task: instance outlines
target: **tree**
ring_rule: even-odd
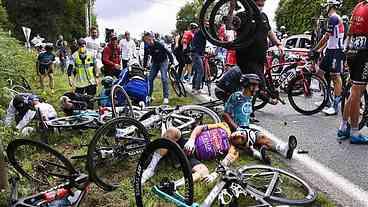
[[[86,0],[9,0],[3,0],[5,6],[8,12],[10,22],[16,25],[13,29],[16,37],[20,40],[24,40],[23,34],[21,28],[23,26],[30,27],[34,35],[39,34],[44,37],[45,37],[50,41],[54,41],[59,34],[63,34],[66,40],[70,40],[73,38],[78,38],[86,35],[85,22],[85,10]]]
[[[196,1],[186,3],[179,11],[177,14],[176,30],[180,32],[181,32],[187,29],[188,25],[192,22],[198,22],[198,18],[200,10],[203,4],[204,0],[194,0]]]
[[[319,17],[324,11],[320,4],[326,2],[324,0],[280,0],[276,14],[276,21],[277,27],[286,26],[290,34],[295,34],[302,33],[306,31],[311,31],[315,23],[315,19]],[[350,14],[352,10],[356,3],[356,0],[344,0],[342,7],[339,11],[340,14]]]
[[[8,18],[7,12],[3,6],[2,7],[2,3],[0,0],[0,28],[1,28],[5,30],[10,28],[10,24]]]

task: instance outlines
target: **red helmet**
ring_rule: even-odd
[[[366,1],[362,1],[356,5],[352,13],[352,17],[351,17],[349,33],[350,35],[359,36],[368,36],[368,2]]]

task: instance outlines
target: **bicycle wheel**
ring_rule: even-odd
[[[213,61],[209,61],[208,65],[209,63],[210,76],[212,77],[209,77],[210,81],[212,82],[216,80],[218,76],[218,69],[216,63]]]
[[[304,76],[300,75],[290,81],[288,85],[288,99],[292,107],[298,112],[305,115],[311,115],[319,112],[326,106],[328,98],[327,89],[326,83],[318,76],[314,74],[304,74]],[[303,93],[300,92],[303,91]]]
[[[253,1],[243,0],[236,0],[236,5],[232,5],[230,0],[206,0],[201,10],[199,15],[200,25],[201,30],[204,31],[207,40],[213,44],[217,46],[229,49],[229,48],[241,48],[247,47],[254,42],[254,34],[256,30],[256,22],[261,20],[261,15],[258,9]],[[239,34],[233,41],[223,41],[219,36],[216,29],[220,28],[224,21],[228,28]],[[205,26],[208,22],[209,27]]]
[[[252,103],[255,111],[258,110],[262,109],[263,108],[267,105],[268,102],[267,101],[260,98],[259,99],[259,95],[257,95],[253,97]]]
[[[89,144],[88,149],[87,166],[88,172],[92,180],[100,187],[107,191],[112,191],[125,183],[129,183],[129,181],[134,175],[135,162],[136,158],[135,155],[140,154],[149,142],[149,136],[147,130],[141,123],[134,119],[127,117],[119,117],[111,120],[97,130],[93,138]]]
[[[28,93],[29,91],[29,89],[27,89],[24,87],[20,85],[15,85],[11,87],[11,89],[19,93]]]
[[[166,128],[171,127],[176,127],[180,129],[182,133],[183,137],[184,136],[190,135],[191,132],[196,126],[205,124],[209,124],[220,123],[221,121],[220,117],[217,114],[217,113],[205,107],[196,105],[187,105],[181,107],[167,119],[166,124]],[[192,122],[188,122],[188,120],[193,120]]]
[[[136,206],[140,207],[163,206],[191,206],[193,203],[193,182],[191,168],[189,162],[182,149],[175,143],[166,139],[158,139],[149,144],[140,157],[136,170],[134,182]],[[155,174],[142,184],[142,175],[150,165],[150,163],[155,154],[162,151],[167,151],[165,158],[169,158],[159,162],[155,169]],[[179,163],[179,168],[174,166]],[[180,183],[180,179],[182,179],[181,185]]]
[[[172,83],[171,84],[174,91],[177,96],[180,97],[182,96],[182,92],[180,91],[182,91],[181,86],[179,82],[175,80],[174,80],[170,82]]]
[[[187,93],[183,83],[182,81],[179,81],[180,86],[181,90],[181,93],[183,97],[187,97]]]
[[[95,120],[94,117],[88,116],[74,115],[76,116],[70,116],[58,118],[48,121],[46,121],[47,126],[51,127],[60,128],[61,128],[80,127],[85,126],[91,123]]]
[[[111,95],[112,111],[113,117],[119,117],[123,116],[128,117],[134,117],[133,109],[132,106],[132,102],[129,96],[123,87],[119,85],[114,85],[111,90]]]
[[[311,203],[316,200],[317,194],[305,181],[295,175],[294,175],[283,170],[267,166],[257,165],[253,166],[244,166],[239,169],[239,173],[240,171],[244,177],[244,182],[247,183],[247,189],[261,196],[265,200],[269,202],[274,202],[282,204],[295,205],[306,205]]]
[[[70,162],[61,154],[47,145],[42,143],[30,140],[24,139],[16,139],[9,144],[6,151],[10,163],[21,175],[30,180],[33,185],[34,190],[38,192],[54,187],[64,182],[69,178],[70,179],[74,175],[78,174]]]

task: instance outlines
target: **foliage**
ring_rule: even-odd
[[[324,0],[280,0],[276,14],[276,19],[277,27],[286,26],[290,34],[295,34],[302,33],[306,31],[311,31],[314,25],[314,20],[320,16],[324,11],[320,5],[326,1]],[[355,5],[357,1],[351,0],[345,0],[341,9],[339,13],[343,15],[344,14],[350,14],[352,9]]]
[[[4,7],[3,6],[1,0],[0,2],[0,28],[6,29],[10,28],[10,24],[9,22],[7,13]]]
[[[178,11],[177,16],[176,29],[178,32],[182,32],[186,30],[188,26],[191,22],[198,22],[198,18],[201,7],[203,4],[204,0],[196,0],[192,2],[188,2]]]
[[[13,29],[16,36],[19,40],[24,40],[24,39],[21,27],[24,26],[31,28],[33,32],[33,35],[39,34],[47,39],[52,41],[56,40],[58,34],[63,34],[66,40],[70,40],[73,38],[78,38],[86,35],[85,26],[85,10],[86,0],[55,0],[51,1],[47,0],[3,0],[5,6],[8,12],[10,22],[16,25]]]

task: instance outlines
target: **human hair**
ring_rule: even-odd
[[[98,31],[97,27],[93,26],[90,28],[90,32],[91,31],[95,30]]]

